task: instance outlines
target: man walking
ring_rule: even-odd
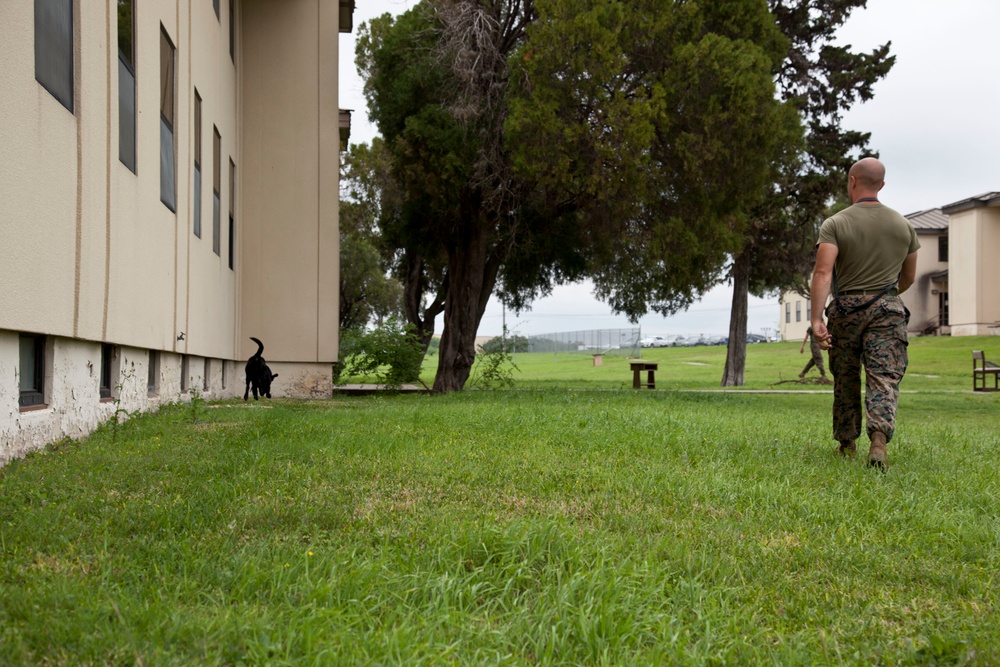
[[[809,326],[800,348],[800,354],[804,353],[805,344],[809,341],[811,357],[804,368],[799,374],[799,378],[803,379],[809,370],[814,366],[818,369],[824,381],[829,382],[826,379],[826,374],[822,355],[822,351],[817,341],[811,326]]]
[[[907,366],[907,326],[909,313],[898,295],[910,287],[915,279],[917,252],[920,246],[914,228],[902,215],[879,202],[878,194],[884,185],[885,167],[876,158],[863,158],[851,167],[848,176],[848,194],[851,206],[824,221],[820,229],[815,266],[811,286],[812,328],[821,348],[829,350],[831,371],[834,378],[833,433],[842,455],[853,455],[861,432],[860,371],[863,363],[866,372],[865,417],[870,444],[868,464],[883,470],[887,469],[886,445],[893,438],[900,383]],[[823,323],[824,308],[830,327]],[[833,298],[828,308],[826,302],[831,293]]]

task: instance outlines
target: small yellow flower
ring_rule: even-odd
[[[313,556],[313,552],[312,551],[308,551],[310,552],[307,552],[308,557],[309,556]]]

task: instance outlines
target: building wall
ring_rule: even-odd
[[[995,260],[996,249],[1000,247],[1000,208],[979,207],[951,214],[949,234],[950,238],[949,285],[951,331],[953,335],[985,335],[997,333],[1000,319],[1000,266]]]
[[[243,57],[240,75],[243,171],[242,229],[241,248],[246,270],[241,272],[240,357],[248,357],[257,348],[248,338],[253,335],[265,343],[268,359],[324,366],[332,383],[332,364],[338,352],[339,244],[339,118],[337,96],[337,47],[339,3],[335,0],[305,0],[291,4],[277,0],[246,0],[243,4]]]
[[[212,123],[223,131],[223,174],[228,173],[228,158],[236,153],[235,71],[228,55],[228,31],[222,45],[220,27],[209,2],[193,4],[207,33],[198,44],[192,44],[187,2],[139,3],[136,12],[137,161],[135,174],[118,159],[118,71],[117,40],[115,3],[76,3],[76,101],[72,113],[35,81],[33,55],[33,2],[0,4],[0,56],[7,65],[0,69],[2,159],[0,163],[0,222],[4,238],[14,240],[0,245],[5,290],[0,291],[1,324],[4,328],[229,358],[235,357],[235,274],[229,270],[225,251],[220,258],[211,251],[211,239],[192,237],[192,69],[202,72],[210,166]],[[161,24],[177,46],[176,121],[177,213],[160,203],[159,39]],[[211,234],[211,169],[202,223]],[[222,209],[228,212],[228,187],[223,188]],[[224,223],[222,249],[228,248]]]
[[[50,335],[46,342],[46,403],[44,407],[22,411],[18,405],[18,382],[0,382],[0,465],[64,437],[78,438],[86,435],[103,423],[108,423],[119,409],[128,413],[154,409],[165,403],[190,400],[193,392],[181,390],[185,354],[162,353],[158,363],[153,392],[148,391],[150,350],[125,346],[115,347],[112,368],[116,381],[110,398],[101,398],[99,389],[101,354],[101,343]],[[238,362],[187,356],[187,365],[190,387],[209,400],[232,396],[242,391]],[[18,332],[0,330],[0,377],[18,377],[20,370],[18,366]]]
[[[802,341],[810,324],[811,305],[809,299],[794,292],[784,292],[779,299],[779,333],[782,341]]]
[[[918,333],[939,325],[939,311],[940,307],[939,294],[942,290],[947,291],[948,279],[934,280],[932,276],[948,269],[948,262],[939,260],[939,243],[942,238],[948,239],[948,230],[934,230],[930,231],[918,230],[921,247],[917,255],[917,264],[915,282],[902,296],[904,303],[911,312],[909,327],[909,332]]]
[[[115,345],[144,383],[151,349],[159,353],[159,385],[155,396],[125,393],[120,403],[130,411],[188,398],[192,387],[216,399],[242,395],[244,362],[255,350],[251,334],[265,341],[267,358],[290,382],[275,381],[274,396],[329,396],[338,345],[339,199],[338,0],[236,0],[236,58],[230,58],[230,3],[222,0],[218,18],[210,1],[166,0],[135,2],[136,172],[119,161],[117,3],[74,0],[74,109],[69,111],[35,79],[33,1],[0,2],[0,235],[0,462],[63,436],[83,436],[115,412],[94,392],[102,342]],[[160,26],[175,46],[174,160],[176,168],[176,212],[160,202]],[[18,408],[18,331],[47,336],[45,407],[27,410]],[[194,236],[194,89],[202,98],[201,237]],[[221,136],[219,255],[213,249],[213,126]],[[236,167],[234,269],[229,268],[230,160]]]

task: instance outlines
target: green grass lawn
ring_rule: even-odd
[[[1000,357],[1000,337],[983,337],[919,337],[911,339],[909,347],[910,365],[901,389],[905,391],[967,391],[972,389],[972,349],[987,350],[987,358]],[[589,353],[538,353],[513,355],[517,370],[512,373],[517,387],[546,388],[631,388],[632,377],[625,351],[604,356],[602,366],[595,366]],[[720,385],[727,353],[726,346],[641,349],[642,360],[657,362],[656,384],[658,389],[717,389]],[[809,359],[809,349],[800,355],[800,342],[748,344],[744,390],[811,390],[824,389],[807,380],[819,378],[818,370],[811,370],[806,382],[799,382],[798,375]],[[429,357],[425,362],[423,380],[431,386],[438,358]]]
[[[1000,395],[969,392],[970,346],[961,339],[916,339],[904,392],[887,475],[867,469],[863,455],[842,461],[830,436],[830,395],[679,392],[668,387],[717,387],[725,348],[643,351],[661,362],[662,389],[609,391],[630,383],[627,365],[517,359],[519,389],[441,396],[389,395],[314,401],[231,402],[200,409],[175,405],[78,442],[63,442],[0,469],[0,665],[654,664],[671,665],[992,665],[1000,662],[1000,499],[997,466]],[[763,389],[797,374],[806,360],[795,344],[754,345],[748,358],[748,387]],[[545,377],[575,363],[579,373]]]

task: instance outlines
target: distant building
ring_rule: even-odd
[[[353,0],[176,0],[95,2],[76,0],[19,0],[0,3],[0,301],[0,463],[64,436],[83,436],[120,408],[132,412],[187,398],[194,389],[211,399],[243,395],[243,364],[256,348],[249,336],[263,340],[269,366],[281,375],[272,388],[276,396],[328,396],[338,348],[339,198],[339,152],[349,130],[350,115],[338,109],[338,32],[351,30]]]
[[[948,320],[952,336],[1000,334],[1000,221],[1000,192],[990,192],[943,206],[942,211],[949,219],[947,248],[948,258],[947,284],[951,287]]]
[[[950,334],[948,314],[948,241],[948,218],[939,208],[906,215],[916,230],[921,246],[917,256],[917,266],[915,282],[901,297],[911,313],[909,327],[910,332],[916,334]]]
[[[912,335],[987,335],[1000,333],[1000,263],[996,259],[1000,253],[1000,192],[990,192],[937,208],[906,215],[914,227],[921,243],[914,285],[901,296],[911,313],[909,330]],[[780,328],[782,340],[802,340],[809,325],[811,310],[809,300],[794,292],[785,292],[780,299]]]

